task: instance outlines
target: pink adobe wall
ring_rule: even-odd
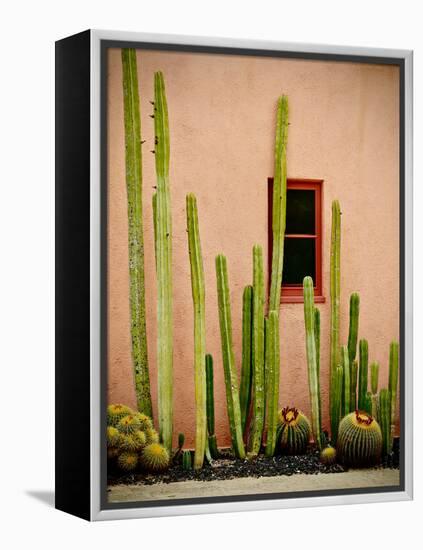
[[[381,361],[380,383],[387,385],[389,341],[399,337],[399,143],[399,70],[391,66],[138,50],[138,63],[142,116],[144,188],[144,209],[147,325],[151,382],[155,413],[157,390],[156,351],[156,292],[151,201],[155,183],[154,156],[148,151],[155,147],[151,103],[153,96],[153,72],[162,69],[166,82],[171,134],[171,180],[174,259],[174,431],[185,433],[188,446],[193,443],[195,415],[193,381],[193,322],[184,197],[190,191],[197,195],[206,282],[207,318],[207,349],[215,358],[216,431],[220,445],[229,443],[217,308],[214,257],[221,252],[227,255],[231,293],[235,353],[238,368],[241,360],[241,303],[243,287],[252,281],[252,244],[261,243],[267,257],[267,178],[273,175],[275,108],[278,95],[288,94],[290,105],[290,121],[287,160],[289,178],[323,178],[323,286],[326,303],[320,304],[322,335],[321,361],[324,426],[328,426],[329,303],[329,261],[331,200],[339,198],[342,210],[341,342],[346,343],[348,331],[348,304],[351,291],[361,292],[360,336],[369,339],[369,359]],[[114,49],[109,54],[108,97],[109,277],[108,400],[135,405],[129,330],[127,226],[122,92],[120,50]],[[302,304],[281,305],[281,368],[280,405],[295,405],[309,415],[309,407]]]

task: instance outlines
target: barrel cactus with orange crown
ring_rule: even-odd
[[[372,466],[377,464],[381,461],[382,441],[382,434],[380,426],[374,418],[367,412],[358,410],[345,416],[341,421],[339,427],[337,443],[337,452],[339,461],[345,466],[358,468]]]
[[[294,407],[286,407],[279,411],[279,422],[277,438],[280,450],[283,454],[294,455],[305,454],[309,441],[311,433],[311,426],[309,420],[301,411]]]

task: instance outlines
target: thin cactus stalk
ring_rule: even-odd
[[[367,340],[363,339],[359,343],[359,370],[358,393],[358,410],[365,410],[368,386],[368,344]]]
[[[335,393],[336,392],[335,383],[336,370],[339,363],[339,341],[340,319],[340,255],[341,233],[341,215],[339,201],[335,199],[332,203],[331,253],[330,256],[330,298],[331,304],[330,327],[330,405],[331,429],[333,430],[336,424],[332,417],[338,415],[335,406],[337,399]]]
[[[283,268],[284,246],[284,240],[286,221],[286,181],[287,177],[286,154],[288,131],[288,98],[282,95],[278,100],[276,129],[273,192],[272,221],[273,246],[272,257],[271,282],[270,286],[269,311],[275,311],[279,313]]]
[[[253,248],[253,326],[252,349],[253,377],[253,404],[252,421],[250,433],[249,452],[252,457],[257,456],[260,450],[264,425],[265,406],[264,369],[264,308],[265,294],[264,287],[263,254],[262,247],[256,244]]]
[[[381,427],[382,435],[382,454],[385,455],[389,454],[391,450],[391,441],[390,443],[391,435],[391,395],[389,389],[380,389],[379,396],[379,422]]]
[[[319,420],[320,428],[322,428],[322,404],[321,397],[320,374],[320,310],[315,306],[314,313],[314,329],[316,352],[317,373],[318,381],[319,408]]]
[[[196,197],[192,194],[188,194],[186,198],[187,222],[189,252],[193,303],[194,307],[194,362],[195,384],[196,422],[194,463],[194,469],[202,468],[206,444],[207,431],[206,390],[206,362],[205,295],[205,282],[199,227]]]
[[[173,319],[172,296],[172,232],[169,175],[169,157],[170,151],[168,117],[168,113],[163,74],[157,71],[154,76],[154,107],[155,149],[155,158],[157,181],[156,245],[157,257],[157,286],[158,304],[157,311],[158,333],[157,359],[158,369],[158,406],[160,438],[168,452],[171,453],[172,443],[173,415]]]
[[[377,394],[378,390],[379,368],[379,363],[375,361],[370,365],[371,381],[372,406],[372,416],[379,421],[378,404],[378,399]]]
[[[266,339],[266,355],[267,396],[266,400],[267,410],[267,436],[265,453],[268,458],[274,455],[277,441],[278,413],[280,366],[279,324],[279,318],[278,313],[270,310],[267,324]]]
[[[215,432],[215,423],[214,400],[214,384],[213,363],[213,359],[211,355],[207,353],[206,358],[206,374],[207,396],[207,419],[208,443],[211,457],[215,459],[218,458],[218,450]]]
[[[341,351],[341,355],[343,370],[343,417],[350,413],[350,398],[351,394],[350,377],[350,370],[349,361],[348,346],[342,346]]]
[[[350,366],[350,413],[357,409],[357,392],[358,370],[358,362],[355,358]]]
[[[335,374],[334,389],[334,393],[333,414],[331,418],[331,443],[333,446],[336,445],[338,433],[339,425],[341,418],[341,408],[343,389],[343,375],[344,373],[342,365],[338,365]]]
[[[349,320],[348,352],[349,356],[349,362],[350,366],[351,366],[356,357],[357,349],[358,327],[359,323],[359,313],[360,299],[358,293],[352,293],[350,297]]]
[[[124,112],[125,150],[128,224],[129,282],[132,356],[137,404],[138,410],[152,417],[152,407],[148,363],[146,327],[145,292],[143,221],[142,208],[142,169],[141,124],[137,69],[136,50],[126,48],[121,50]]]
[[[306,276],[303,281],[304,311],[306,342],[308,373],[308,380],[311,409],[311,418],[312,430],[315,443],[320,451],[321,447],[321,430],[320,423],[319,402],[320,404],[317,362],[315,334],[314,327],[315,314],[314,299],[314,287],[312,277]]]
[[[251,400],[252,370],[252,320],[253,298],[253,287],[249,285],[244,288],[243,297],[242,330],[242,360],[240,384],[240,401],[242,425],[243,434],[245,432],[250,408]]]
[[[398,342],[391,342],[390,346],[389,369],[389,387],[391,402],[390,408],[391,412],[391,419],[390,426],[391,424],[390,443],[390,450],[392,452],[395,427],[396,408],[397,396],[398,377],[399,367],[399,346]]]
[[[157,193],[155,192],[152,197],[153,222],[154,238],[155,262],[156,268],[157,271]]]
[[[237,458],[245,459],[245,450],[243,440],[240,404],[239,397],[237,376],[233,346],[232,331],[232,325],[230,303],[228,278],[226,257],[220,254],[216,258],[216,270],[218,302],[222,353],[226,392],[227,408],[233,448]]]

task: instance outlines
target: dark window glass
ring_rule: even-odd
[[[289,284],[302,285],[304,276],[311,276],[315,282],[315,239],[311,238],[286,238],[285,241],[284,256],[283,279],[283,284]]]
[[[287,189],[287,196],[286,229],[286,234],[315,234],[315,194],[314,190],[307,190]]]

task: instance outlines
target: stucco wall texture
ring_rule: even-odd
[[[143,194],[148,350],[154,411],[157,418],[156,317],[156,288],[152,214],[152,199],[155,183],[153,119],[148,116],[152,113],[154,71],[164,71],[169,111],[171,147],[170,174],[173,223],[174,338],[174,433],[184,432],[188,446],[193,445],[195,421],[193,370],[193,313],[186,228],[185,196],[189,191],[197,195],[206,284],[207,348],[215,360],[216,433],[220,446],[230,443],[221,352],[214,261],[218,252],[227,255],[231,296],[234,345],[238,369],[241,361],[241,316],[243,287],[252,281],[252,245],[262,243],[267,267],[267,178],[273,175],[273,159],[276,105],[279,94],[289,95],[290,117],[287,157],[289,178],[323,178],[323,293],[327,302],[318,305],[321,311],[321,366],[324,427],[328,427],[329,320],[331,201],[339,198],[342,211],[341,278],[341,342],[346,344],[348,333],[348,308],[350,292],[359,291],[361,300],[359,336],[369,339],[369,360],[381,361],[380,386],[386,386],[388,378],[389,341],[399,338],[399,68],[392,66],[291,59],[137,50],[142,119],[144,190]],[[127,223],[122,86],[120,49],[109,51],[108,81],[108,400],[135,406],[129,323]],[[281,304],[281,359],[280,406],[295,405],[310,415],[302,304]]]

